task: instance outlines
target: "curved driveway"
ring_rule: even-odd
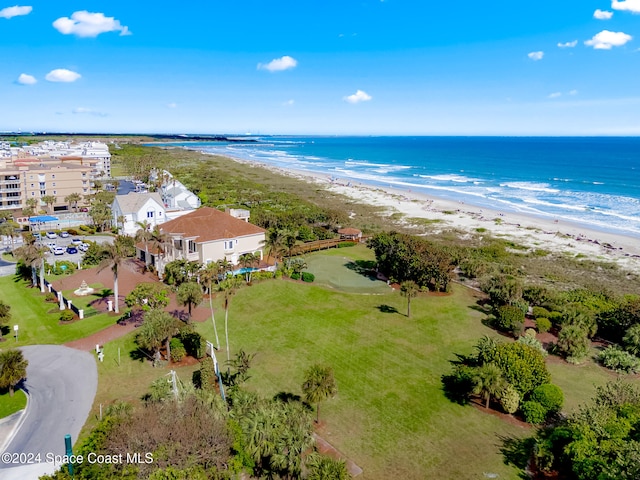
[[[97,389],[97,368],[94,357],[89,353],[62,346],[43,345],[22,347],[21,349],[28,360],[27,379],[23,387],[29,396],[29,403],[21,425],[5,449],[6,453],[15,453],[40,454],[44,463],[48,454],[65,455],[64,436],[70,434],[74,444],[90,412]],[[0,469],[4,468],[17,467],[0,462]],[[5,471],[7,476],[0,474],[0,478],[8,478],[10,472]]]

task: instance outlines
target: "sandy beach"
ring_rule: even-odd
[[[333,179],[326,175],[299,170],[283,169],[262,163],[233,158],[236,162],[259,166],[280,174],[321,185],[330,192],[348,197],[357,202],[381,207],[390,215],[399,213],[404,216],[403,221],[410,225],[413,218],[434,221],[430,230],[435,232],[454,229],[464,233],[480,233],[485,231],[493,236],[507,239],[532,249],[542,249],[588,259],[612,262],[625,270],[640,274],[640,240],[633,237],[595,230],[573,223],[509,212],[487,209],[406,190],[389,187],[381,188],[345,178]]]

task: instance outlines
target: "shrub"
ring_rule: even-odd
[[[623,338],[623,342],[626,350],[632,354],[636,355],[640,354],[640,324],[635,324],[628,328]]]
[[[187,354],[195,358],[199,359],[205,356],[206,352],[206,341],[199,333],[195,332],[188,333],[183,333],[180,337],[181,339]]]
[[[295,280],[299,280],[300,278],[300,273],[296,272],[295,272],[290,275],[291,280],[292,279]]]
[[[542,317],[548,318],[548,317],[550,313],[546,308],[537,306],[532,307],[532,314],[535,319]]]
[[[511,343],[498,344],[493,353],[489,355],[488,362],[493,362],[497,364],[503,372],[505,378],[520,394],[523,397],[539,385],[549,383],[550,379],[550,375],[546,367],[544,356],[539,351],[521,343],[515,342]]]
[[[637,373],[640,369],[640,359],[618,346],[611,346],[599,353],[598,359],[605,367],[619,372],[630,373]]]
[[[581,327],[574,325],[568,325],[561,330],[558,336],[557,346],[559,350],[566,358],[569,363],[580,363],[589,353],[590,342],[585,331]]]
[[[186,350],[182,342],[179,338],[172,338],[170,343],[171,355],[171,360],[174,362],[179,362],[184,358],[186,354]]]
[[[549,319],[544,317],[541,317],[536,319],[536,326],[538,330],[539,333],[543,333],[548,332],[551,328],[552,325],[550,320]]]
[[[521,409],[525,419],[529,423],[536,425],[544,422],[547,416],[547,411],[545,407],[539,403],[535,401],[527,401],[523,403]]]
[[[72,310],[65,310],[60,313],[59,321],[64,322],[69,322],[73,320],[74,316],[74,314]]]
[[[564,401],[564,396],[562,390],[557,386],[553,384],[544,384],[535,388],[531,394],[530,400],[537,402],[543,406],[548,412],[558,412],[562,408]]]
[[[87,232],[92,229],[91,228],[85,225],[81,225],[80,224],[79,229],[84,232]]]
[[[517,411],[520,404],[520,400],[521,398],[518,392],[512,385],[508,384],[502,394],[500,398],[500,402],[502,406],[506,413],[511,414],[515,413]]]
[[[304,282],[308,282],[310,283],[314,281],[315,279],[315,275],[309,272],[302,272],[301,275],[301,277]]]
[[[67,231],[70,235],[75,236],[79,235],[78,234],[78,231],[76,229],[70,228]]]
[[[474,382],[475,369],[466,365],[455,365],[453,372],[449,375],[443,375],[441,379],[443,384],[444,395],[451,401],[463,405],[468,403],[475,385]]]
[[[52,292],[48,292],[45,296],[45,301],[48,302],[57,302],[57,296]]]
[[[497,308],[495,313],[496,319],[496,324],[498,328],[504,331],[517,331],[521,330],[524,323],[525,316],[523,311],[517,307],[510,305],[504,305]]]
[[[518,342],[529,346],[534,349],[538,350],[543,356],[547,356],[547,353],[542,344],[536,337],[536,332],[532,329],[527,329],[524,336],[519,337]]]
[[[217,378],[214,369],[212,361],[207,358],[200,362],[200,368],[193,373],[192,378],[193,383],[196,388],[204,390],[215,390],[216,386]]]
[[[358,243],[352,242],[341,242],[336,245],[338,249],[339,248],[343,248],[352,247],[356,245]]]

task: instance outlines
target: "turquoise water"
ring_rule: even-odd
[[[324,174],[342,182],[362,183],[412,190],[507,212],[511,211],[576,222],[597,229],[640,237],[640,138],[632,137],[323,137],[266,137],[258,137],[256,143],[191,143],[182,145],[203,151],[256,161],[275,166]]]

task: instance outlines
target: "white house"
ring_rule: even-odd
[[[125,195],[116,195],[112,205],[113,224],[120,226],[122,234],[133,235],[141,228],[138,223],[147,222],[152,230],[157,225],[162,224],[168,220],[162,199],[159,193],[139,193],[131,192]]]
[[[226,213],[210,207],[203,207],[160,225],[160,231],[168,236],[169,240],[161,252],[156,249],[150,250],[150,263],[156,265],[160,268],[168,262],[179,259],[199,262],[203,264],[225,259],[235,265],[239,262],[240,256],[247,253],[258,254],[262,260],[265,238],[265,230],[244,220],[236,218]],[[143,259],[145,255],[143,244],[138,244],[137,249],[137,257]],[[162,262],[158,262],[158,256],[162,256]]]

